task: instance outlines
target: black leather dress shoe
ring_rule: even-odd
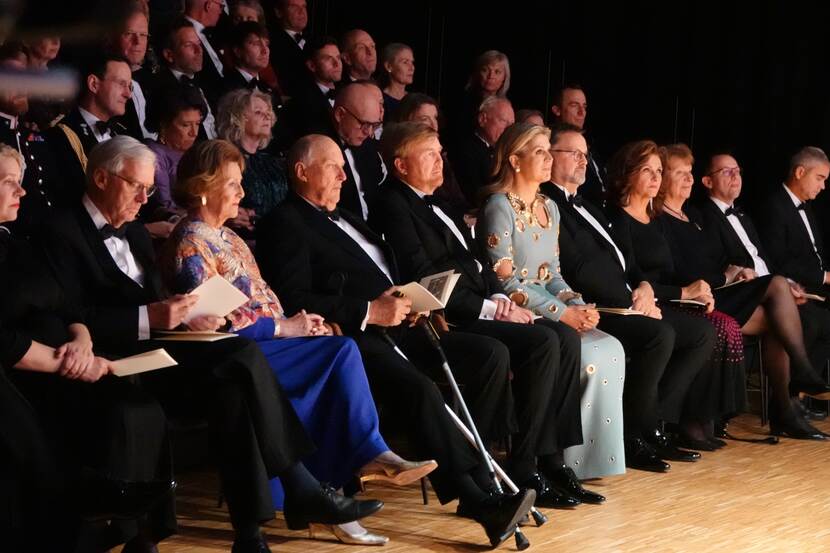
[[[670,465],[659,458],[649,444],[640,438],[626,440],[624,444],[625,448],[625,461],[628,468],[653,472],[666,472],[670,469]]]
[[[302,503],[295,503],[286,497],[284,505],[284,514],[288,528],[292,530],[299,530],[307,528],[310,522],[326,524],[340,524],[361,519],[378,511],[384,506],[380,500],[357,500],[340,495],[331,487],[322,485],[319,494]]]
[[[585,489],[581,484],[576,476],[575,472],[569,466],[564,466],[559,469],[545,472],[545,476],[548,480],[552,487],[559,489],[559,490],[584,503],[591,504],[601,504],[607,499],[603,496]]]
[[[539,473],[535,473],[529,479],[517,485],[521,488],[527,488],[535,490],[536,494],[535,507],[566,509],[573,508],[581,504],[580,500],[550,485],[546,478]]]
[[[486,499],[474,505],[459,505],[459,514],[463,513],[482,525],[493,548],[497,547],[513,533],[519,521],[532,507],[536,498],[536,492],[531,489],[525,489],[514,495],[491,495]]]
[[[658,430],[654,430],[652,434],[646,436],[646,440],[653,449],[656,455],[661,459],[684,462],[696,462],[700,457],[700,453],[696,451],[691,451],[677,448],[672,442],[668,435],[662,433]]]
[[[132,482],[122,480],[104,479],[96,479],[84,483],[79,499],[81,516],[88,521],[97,521],[113,519],[132,519],[137,518],[145,514],[161,501],[170,496],[177,485],[175,481]]]
[[[773,435],[787,437],[795,439],[823,441],[827,439],[828,436],[808,423],[807,421],[800,417],[795,416],[791,418],[780,420],[770,420],[770,433]]]
[[[789,386],[792,393],[803,393],[811,397],[822,400],[826,400],[830,399],[830,386],[817,378],[807,380],[797,379],[792,379]]]
[[[244,540],[235,539],[233,543],[231,553],[271,553],[271,551],[264,536],[260,534],[257,538]]]
[[[680,435],[676,439],[676,444],[681,447],[693,450],[712,452],[720,448],[714,443],[706,438],[702,440]]]

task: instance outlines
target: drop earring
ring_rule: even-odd
[[[205,195],[201,195],[201,204],[202,206],[206,206],[207,204],[207,199]]]

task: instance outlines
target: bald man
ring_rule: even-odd
[[[377,67],[377,55],[375,42],[366,31],[359,29],[354,29],[345,33],[340,43],[341,54],[344,67],[344,71],[342,84],[358,81],[371,79]]]

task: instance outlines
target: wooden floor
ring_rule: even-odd
[[[669,474],[654,474],[637,471],[591,483],[589,487],[607,496],[607,503],[601,506],[584,505],[572,511],[548,510],[549,522],[541,528],[527,527],[525,533],[532,543],[530,551],[641,552],[830,552],[830,442],[807,442],[783,439],[777,446],[732,442],[720,452],[706,454],[695,464],[674,463]],[[302,533],[287,530],[280,515],[265,528],[273,551],[305,553],[310,551],[350,553],[367,550],[388,553],[410,551],[483,551],[489,549],[484,533],[476,523],[454,516],[455,502],[441,507],[432,493],[429,506],[422,505],[417,484],[403,489],[378,486],[369,489],[365,495],[385,501],[384,510],[364,522],[373,531],[392,538],[385,547],[363,548],[328,541],[310,540]],[[160,544],[161,553],[207,552],[230,551],[232,536],[226,510],[216,507],[216,479],[208,472],[182,475],[178,494],[180,533]],[[761,432],[757,417],[746,415],[733,422],[729,430],[746,437]],[[498,549],[516,551],[512,539]],[[830,433],[830,422],[816,425]]]

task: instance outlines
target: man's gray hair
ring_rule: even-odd
[[[824,151],[820,148],[811,146],[808,146],[803,148],[791,157],[789,167],[789,176],[793,176],[797,167],[811,168],[817,164],[825,164],[830,165],[830,161]]]
[[[100,143],[93,148],[88,157],[86,171],[87,183],[92,183],[95,172],[100,169],[113,174],[119,174],[123,170],[125,162],[130,161],[155,165],[156,157],[153,151],[136,139],[125,135],[120,135]]]
[[[483,113],[488,112],[492,109],[498,104],[505,103],[512,106],[510,100],[504,97],[492,95],[484,99],[479,106],[478,113]]]
[[[287,163],[289,180],[293,183],[297,177],[295,170],[296,163],[303,163],[307,168],[313,160],[316,150],[323,144],[330,141],[333,142],[329,137],[319,134],[310,134],[300,138],[292,145],[287,154]]]

